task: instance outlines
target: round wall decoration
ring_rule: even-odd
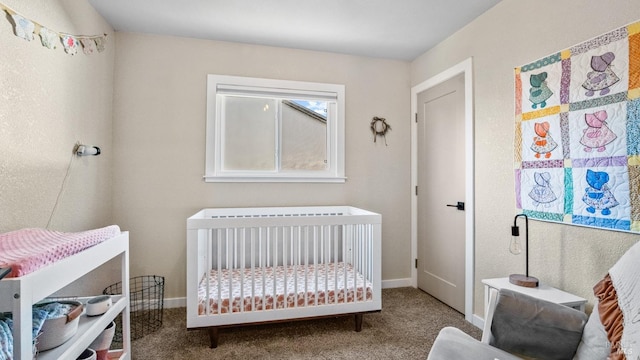
[[[375,117],[374,116],[370,124],[371,131],[373,132],[374,136],[374,141],[375,143],[378,136],[382,136],[383,137],[385,141],[385,145],[387,146],[386,139],[386,133],[391,129],[390,125],[387,124],[385,118]]]

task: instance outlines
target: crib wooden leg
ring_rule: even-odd
[[[363,314],[361,313],[357,314],[355,314],[355,330],[356,332],[360,332],[362,330]]]
[[[210,348],[217,348],[218,345],[219,331],[218,327],[209,327],[208,330],[210,341]]]

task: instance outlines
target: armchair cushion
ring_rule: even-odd
[[[473,338],[459,329],[452,327],[445,327],[440,331],[434,344],[430,351],[427,360],[446,360],[463,359],[486,360],[518,360],[521,359],[506,352],[479,341]]]
[[[490,344],[508,352],[534,358],[551,359],[571,359],[575,353],[582,336],[583,329],[587,321],[587,315],[577,310],[561,305],[534,298],[524,294],[505,289],[500,289],[491,328]]]
[[[575,355],[575,360],[606,360],[610,353],[610,346],[605,329],[600,319],[598,304],[598,300],[596,299],[592,312],[584,329],[582,338]]]

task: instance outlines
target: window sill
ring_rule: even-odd
[[[204,181],[207,182],[242,183],[345,183],[347,178],[345,177],[299,177],[293,176],[289,177],[283,176],[213,176],[203,176]]]

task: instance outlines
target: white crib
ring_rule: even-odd
[[[209,328],[212,349],[217,347],[219,327],[348,314],[355,314],[356,332],[361,330],[363,313],[381,311],[381,215],[350,206],[329,206],[325,207],[250,208],[232,208],[204,209],[187,219],[187,328]]]

